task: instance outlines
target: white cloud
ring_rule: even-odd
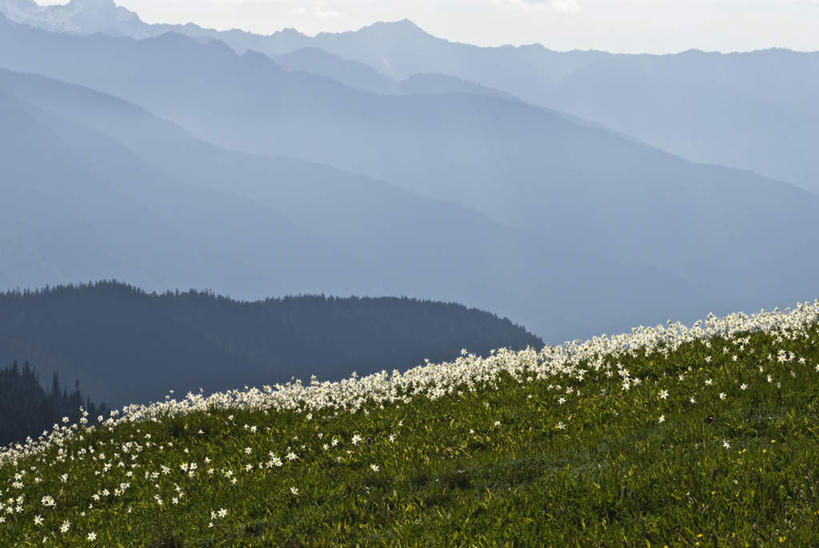
[[[566,12],[572,12],[581,10],[582,8],[581,4],[576,0],[552,0],[550,3],[551,7],[557,11]]]
[[[335,18],[341,15],[340,11],[330,8],[322,4],[318,4],[310,8],[302,5],[292,10],[292,13],[298,15],[311,15],[320,18]]]
[[[341,13],[339,11],[328,8],[322,5],[319,5],[314,7],[312,11],[313,15],[323,18],[329,18],[338,17]]]
[[[578,0],[492,0],[492,3],[498,5],[506,5],[511,6],[520,10],[531,11],[552,10],[565,13],[578,11],[582,9],[582,6]]]

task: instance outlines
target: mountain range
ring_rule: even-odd
[[[431,36],[409,20],[376,23],[356,31],[308,36],[289,28],[266,36],[237,30],[217,31],[193,25],[146,24],[134,13],[115,5],[113,0],[73,0],[64,6],[39,6],[31,0],[1,0],[0,11],[13,20],[52,30],[89,34],[98,32],[144,38],[172,31],[202,40],[218,39],[240,53],[257,50],[274,58],[291,56],[311,62],[299,67],[374,91],[386,86],[371,75],[349,80],[338,76],[349,73],[353,61],[394,81],[432,73],[438,78],[460,80],[515,96],[536,105],[564,111],[638,138],[652,145],[692,160],[751,170],[813,190],[819,190],[819,116],[819,107],[813,98],[819,95],[819,53],[775,49],[729,54],[691,50],[673,55],[628,55],[591,51],[556,52],[538,44],[520,46],[478,47]],[[316,48],[337,58],[329,70],[327,58],[316,59]]]
[[[819,93],[819,52],[799,52],[777,49],[727,54],[691,50],[672,55],[629,55],[590,51],[556,52],[538,44],[487,48],[452,42],[429,35],[409,20],[388,23],[378,23],[351,33],[322,33],[312,38],[293,31],[281,31],[264,38],[240,33],[217,34],[192,28],[173,29],[188,35],[221,39],[238,51],[257,50],[276,57],[306,48],[318,48],[347,60],[363,63],[396,80],[419,74],[432,73],[444,74],[508,93],[536,105],[563,111],[635,137],[647,143],[690,160],[747,169],[816,191],[819,187],[819,106],[814,99]]]
[[[674,55],[623,55],[594,51],[554,52],[541,45],[478,48],[433,37],[408,20],[376,23],[356,31],[307,36],[289,28],[266,36],[187,25],[148,24],[112,0],[75,0],[45,7],[31,0],[0,1],[0,444],[50,432],[0,450],[0,482],[16,494],[0,504],[0,547],[36,539],[69,545],[316,544],[374,543],[444,545],[456,537],[489,543],[556,544],[715,543],[817,545],[816,494],[806,462],[819,462],[816,439],[819,361],[819,217],[819,53],[772,50],[732,54],[689,51]],[[797,301],[795,309],[750,312]]]
[[[126,279],[149,289],[208,288],[243,299],[306,292],[409,296],[457,301],[511,316],[551,342],[675,318],[692,319],[710,311],[755,308],[809,298],[817,292],[818,195],[748,171],[689,162],[604,126],[451,77],[418,76],[397,82],[353,62],[332,79],[340,58],[314,50],[290,55],[281,63],[254,50],[240,54],[222,42],[169,33],[139,40],[107,34],[53,33],[0,18],[0,88],[9,123],[0,128],[9,194],[26,206],[4,220],[8,261],[0,274],[6,288],[102,278]],[[399,26],[405,34],[418,35],[406,21]],[[414,88],[406,82],[425,80]]]
[[[42,6],[32,0],[0,0],[0,12],[12,21],[30,24],[55,32],[66,32],[84,34],[103,32],[131,36],[145,37],[154,34],[145,30],[149,26],[142,22],[137,14],[115,4],[112,0],[72,0],[64,4]]]
[[[637,268],[603,259],[588,252],[541,240],[525,230],[510,228],[458,206],[419,197],[385,183],[301,161],[244,154],[215,147],[131,104],[98,92],[37,76],[0,71],[0,100],[7,122],[0,127],[0,151],[7,176],[2,179],[4,195],[18,205],[2,219],[6,262],[0,268],[5,287],[31,287],[104,277],[126,279],[155,291],[183,287],[214,288],[238,297],[256,299],[271,295],[325,292],[336,294],[403,295],[454,300],[494,310],[534,325],[536,330],[563,336],[589,327],[581,309],[571,310],[568,299],[581,303],[605,302],[599,313],[615,326],[619,315],[637,317],[675,301],[663,291],[674,278],[647,268]],[[620,281],[620,293],[607,296],[607,288],[594,283],[601,268]],[[689,290],[687,303],[705,303]],[[549,295],[547,301],[532,300],[532,295]],[[526,269],[508,268],[515,262],[528,265]]]

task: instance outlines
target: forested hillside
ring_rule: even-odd
[[[30,359],[45,375],[55,371],[63,378],[80,379],[92,399],[116,406],[159,399],[171,389],[177,392],[222,390],[250,385],[270,385],[297,377],[307,381],[314,374],[324,381],[347,377],[354,371],[365,374],[383,370],[404,369],[421,364],[427,358],[436,362],[456,357],[463,347],[476,354],[488,354],[491,348],[541,347],[542,341],[511,322],[487,313],[457,305],[400,298],[342,298],[303,296],[244,303],[202,292],[148,293],[118,282],[61,287],[32,292],[0,294],[0,363]]]
[[[503,546],[720,547],[819,546],[819,442],[819,304],[819,300],[787,311],[708,318],[689,327],[678,323],[524,352],[499,351],[486,359],[467,354],[452,362],[421,367],[393,376],[378,375],[310,386],[288,385],[269,391],[251,389],[129,407],[93,428],[69,425],[23,447],[0,449],[1,546],[134,546]]]
[[[76,380],[73,390],[69,391],[67,386],[61,386],[58,375],[52,375],[50,387],[47,391],[41,384],[37,371],[27,363],[22,368],[15,361],[10,367],[0,370],[0,445],[24,441],[26,437],[37,437],[46,430],[50,430],[55,423],[63,423],[64,417],[75,424],[83,417],[79,408],[84,407],[92,422],[99,415],[108,414],[104,404],[97,406],[88,399],[84,399]]]

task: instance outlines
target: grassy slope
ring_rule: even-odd
[[[371,545],[496,545],[720,546],[819,545],[819,330],[816,324],[793,340],[765,333],[686,344],[664,356],[662,352],[603,360],[612,366],[586,372],[582,381],[572,374],[521,382],[508,376],[470,391],[383,405],[372,404],[355,413],[220,410],[95,430],[67,443],[63,460],[57,457],[57,449],[0,468],[1,546],[62,542],[72,545],[122,546]],[[641,381],[624,391],[620,368]],[[42,507],[41,497],[54,496],[57,508]],[[131,485],[117,497],[113,490],[124,481]],[[65,519],[71,522],[67,533],[58,532]],[[779,351],[794,352],[780,362]],[[283,463],[272,463],[271,452]]]

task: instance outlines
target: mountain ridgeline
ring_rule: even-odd
[[[425,544],[630,545],[818,546],[819,490],[809,464],[819,461],[819,300],[819,255],[819,53],[770,50],[736,54],[621,55],[595,51],[554,52],[541,45],[480,47],[435,38],[407,20],[309,37],[291,29],[266,36],[185,25],[149,24],[113,0],[74,0],[44,7],[33,0],[0,0],[0,368],[0,411],[0,460],[0,547],[31,543],[108,546]],[[698,320],[706,314],[766,309],[798,300],[797,308]],[[121,409],[91,431],[80,413],[107,414],[108,406]]]
[[[690,320],[728,305],[671,273],[602,256],[583,238],[585,221],[576,213],[573,228],[562,235],[559,226],[544,236],[501,224],[460,204],[426,198],[382,181],[295,159],[247,154],[219,148],[116,97],[39,76],[0,70],[0,159],[5,170],[0,189],[15,207],[0,218],[0,241],[5,259],[0,265],[0,283],[4,288],[35,287],[95,279],[126,279],[145,289],[162,291],[180,287],[205,288],[246,300],[293,294],[394,295],[457,302],[513,318],[552,342],[666,320],[671,315]],[[798,292],[805,283],[787,283],[788,292]],[[808,268],[782,274],[811,276]],[[539,212],[532,220],[555,220]],[[606,272],[608,284],[600,284],[600,272]],[[795,205],[810,209],[810,199]],[[489,192],[476,185],[475,194]],[[763,246],[757,238],[753,250]],[[802,231],[802,240],[813,232]]]
[[[819,257],[805,251],[819,248],[819,196],[786,183],[736,169],[693,163],[599,126],[517,100],[465,92],[385,95],[352,88],[321,75],[283,70],[272,58],[252,51],[240,55],[220,41],[203,42],[174,32],[142,40],[104,35],[55,34],[0,19],[0,66],[0,103],[10,123],[0,128],[1,158],[10,176],[0,181],[4,191],[40,214],[12,211],[0,239],[10,259],[0,266],[0,281],[6,289],[102,278],[126,279],[153,291],[193,286],[248,300],[287,294],[396,295],[452,301],[515,318],[551,343],[675,319],[691,322],[709,312],[756,309],[814,297],[819,289]]]
[[[172,388],[178,396],[202,388],[207,392],[250,386],[272,385],[296,377],[307,382],[314,373],[322,381],[347,377],[354,371],[361,375],[380,371],[403,370],[422,364],[426,358],[433,361],[454,360],[463,348],[482,356],[497,348],[542,347],[542,341],[516,325],[491,314],[453,304],[394,298],[336,298],[321,296],[303,296],[242,303],[204,292],[147,293],[119,282],[100,283],[53,288],[32,292],[11,292],[0,295],[0,363],[16,359],[32,361],[45,375],[57,370],[61,378],[80,379],[87,394],[112,406],[158,400]]]
[[[308,36],[290,28],[265,36],[237,30],[218,31],[194,25],[146,24],[135,14],[109,0],[72,0],[67,6],[39,6],[31,0],[0,0],[0,12],[15,21],[49,30],[82,34],[104,33],[135,38],[154,37],[171,31],[203,40],[220,40],[239,53],[258,51],[277,59],[284,68],[328,76],[352,87],[383,93],[398,93],[414,86],[402,81],[421,75],[432,75],[450,91],[463,89],[466,81],[474,90],[482,89],[519,97],[530,103],[567,112],[631,135],[652,145],[693,160],[746,169],[819,191],[819,110],[815,98],[819,92],[819,53],[774,49],[728,54],[691,50],[672,55],[636,55],[576,50],[559,53],[540,44],[518,46],[479,47],[432,36],[410,21],[379,22],[355,31]],[[437,89],[427,81],[425,90]]]

